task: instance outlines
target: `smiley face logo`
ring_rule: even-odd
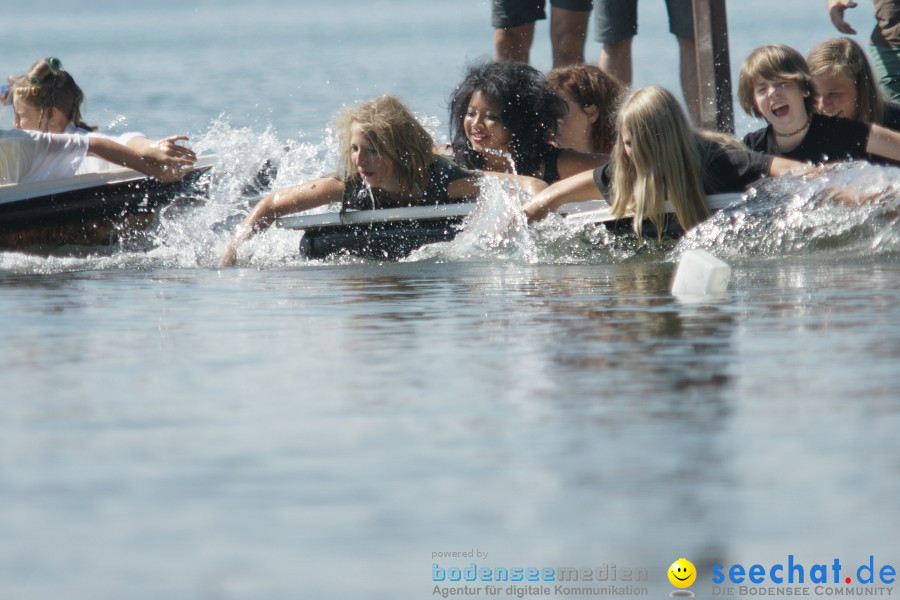
[[[680,558],[669,567],[668,573],[668,577],[672,585],[678,588],[686,588],[692,585],[696,578],[697,573],[696,569],[692,563],[684,558]]]

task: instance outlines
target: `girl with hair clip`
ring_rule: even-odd
[[[512,61],[478,63],[470,67],[463,81],[456,89],[450,100],[451,149],[456,162],[467,168],[509,173],[514,172],[539,178],[549,183],[604,164],[608,158],[604,155],[587,154],[557,147],[552,144],[559,127],[559,121],[566,113],[566,106],[549,85],[541,72],[526,64]]]
[[[560,119],[558,132],[554,140],[556,146],[587,153],[610,154],[615,142],[615,110],[626,91],[626,85],[594,65],[581,64],[553,69],[547,76],[548,82],[568,107],[567,113]]]
[[[803,164],[750,151],[733,138],[719,133],[694,130],[680,105],[671,92],[660,87],[652,86],[633,91],[624,101],[617,117],[617,137],[610,162],[604,166],[556,183],[535,197],[524,209],[529,221],[541,219],[566,203],[591,200],[600,197],[607,199],[615,216],[620,218],[633,211],[635,232],[641,237],[644,219],[652,222],[659,237],[667,230],[665,202],[673,204],[678,227],[686,231],[707,218],[710,214],[705,195],[741,191],[761,177],[778,175]]]
[[[36,131],[10,130],[0,130],[0,185],[23,183],[68,177],[76,175],[83,161],[91,154],[103,160],[136,170],[165,182],[178,181],[189,171],[193,161],[181,158],[166,156],[157,157],[140,155],[133,150],[112,140],[102,137],[66,134],[44,133]],[[12,92],[6,84],[0,87],[0,108],[11,103]]]
[[[269,227],[277,217],[318,207],[334,202],[341,202],[342,209],[374,209],[441,204],[478,196],[481,173],[461,168],[446,158],[434,155],[434,140],[407,107],[394,96],[382,96],[374,100],[346,109],[341,116],[336,127],[339,140],[340,166],[337,174],[313,180],[271,193],[260,201],[238,227],[234,237],[221,257],[220,266],[232,266],[236,261],[238,247],[253,235]],[[529,194],[544,188],[543,182],[522,176],[520,182]]]
[[[900,134],[877,124],[814,113],[815,95],[811,76],[806,60],[796,50],[784,45],[772,45],[757,48],[745,59],[741,67],[738,94],[741,105],[748,114],[765,119],[768,127],[746,134],[744,141],[750,149],[770,154],[815,163],[853,159],[866,159],[873,155],[877,160],[900,161]]]
[[[809,53],[807,62],[816,92],[816,113],[873,123],[895,130],[900,130],[900,105],[885,99],[877,83],[874,73],[863,49],[851,38],[839,37],[822,42]]]
[[[48,57],[35,63],[27,74],[8,78],[14,112],[14,127],[25,130],[98,136],[103,135],[95,132],[97,128],[84,123],[81,111],[85,95],[57,57]],[[158,160],[166,158],[178,158],[193,162],[197,159],[193,151],[177,143],[189,138],[181,135],[171,136],[158,140],[149,140],[141,133],[127,133],[117,137],[104,136],[129,147],[142,157]],[[78,173],[88,173],[106,170],[118,166],[99,158],[88,158],[81,163]]]

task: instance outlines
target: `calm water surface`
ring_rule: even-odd
[[[672,251],[635,248],[551,223],[531,234],[488,217],[470,226],[481,234],[400,264],[299,260],[296,234],[275,230],[248,244],[239,269],[218,270],[213,265],[246,201],[236,190],[266,157],[279,161],[278,186],[326,172],[335,155],[324,125],[341,104],[389,91],[401,94],[443,136],[446,100],[466,60],[491,52],[488,2],[218,2],[130,4],[53,2],[40,6],[19,3],[2,9],[8,32],[0,38],[0,66],[16,73],[44,54],[58,53],[88,91],[88,120],[158,134],[189,130],[198,149],[220,154],[219,177],[207,205],[165,215],[151,239],[73,258],[0,253],[0,598],[20,600],[154,598],[432,598],[432,552],[480,549],[485,567],[641,567],[649,570],[648,597],[667,597],[666,568],[681,555],[698,565],[697,597],[709,597],[712,564],[784,562],[790,553],[806,563],[900,564],[895,532],[900,530],[900,393],[900,241],[898,176],[893,171],[861,168],[763,191],[770,200],[717,217]],[[756,45],[782,40],[804,50],[834,34],[820,3],[729,3],[734,64]],[[676,258],[687,247],[711,248],[735,269],[727,297],[703,303],[680,302],[667,293]],[[643,1],[635,81],[676,87],[673,42],[659,6]],[[835,209],[820,200],[830,184],[882,199],[888,210]],[[863,3],[851,17],[861,32],[870,28],[871,5]],[[549,66],[545,28],[534,49],[537,65]]]
[[[697,564],[782,559],[788,552],[812,560],[834,556],[896,560],[897,497],[898,357],[900,278],[895,260],[845,265],[829,260],[796,260],[786,264],[739,264],[729,298],[717,303],[682,304],[667,295],[671,264],[536,266],[492,264],[404,264],[275,270],[106,272],[3,276],[0,309],[5,316],[2,433],[0,581],[7,597],[161,597],[423,597],[430,593],[431,551],[476,547],[492,552],[490,564],[640,565],[663,572],[673,555],[689,555]],[[665,594],[662,577],[653,577],[650,587]]]

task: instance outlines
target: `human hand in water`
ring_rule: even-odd
[[[848,34],[857,34],[856,30],[848,23],[844,20],[844,14],[847,9],[856,7],[857,3],[851,0],[827,0],[827,5],[829,17],[836,28],[843,33]]]
[[[884,210],[880,214],[896,219],[897,212],[893,207],[894,190],[890,187],[878,190],[869,190],[861,191],[845,185],[830,185],[819,191],[818,195],[823,201],[851,206],[866,206],[871,205],[882,206]]]
[[[219,263],[219,267],[231,267],[235,265],[237,257],[237,249],[234,243],[230,243],[220,258]]]

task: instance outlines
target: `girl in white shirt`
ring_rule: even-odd
[[[90,155],[117,165],[125,166],[144,173],[165,182],[180,180],[190,169],[192,162],[185,159],[166,156],[160,158],[141,156],[130,148],[103,137],[15,130],[0,130],[0,185],[31,182],[72,176],[77,174],[83,161]]]
[[[14,108],[14,128],[46,132],[101,136],[127,146],[143,157],[159,160],[167,157],[195,161],[196,157],[193,151],[177,142],[189,139],[185,136],[171,136],[158,140],[150,140],[140,133],[127,133],[116,137],[95,133],[96,128],[84,123],[81,113],[81,106],[84,100],[84,94],[69,73],[63,69],[60,60],[55,57],[49,57],[35,63],[26,75],[9,78],[9,89],[7,103],[11,102]],[[100,158],[86,157],[81,163],[77,172],[82,173],[103,171],[118,166]]]

